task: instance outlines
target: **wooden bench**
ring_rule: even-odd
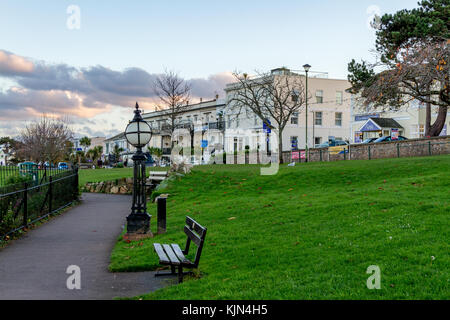
[[[200,258],[206,235],[207,229],[203,227],[190,217],[186,217],[186,224],[183,231],[186,233],[187,237],[186,245],[183,251],[178,244],[164,244],[154,243],[154,248],[159,257],[159,263],[162,265],[167,265],[171,267],[171,273],[156,273],[155,276],[176,275],[176,267],[178,267],[178,280],[180,284],[183,280],[183,275],[191,273],[191,272],[183,273],[183,268],[194,269],[198,267]],[[192,262],[186,258],[189,252],[191,241],[197,246],[196,254],[193,262]]]
[[[150,189],[148,190],[153,190],[157,185],[158,184],[165,180],[168,176],[168,172],[166,171],[150,171],[149,173],[149,177],[147,180],[146,186]]]

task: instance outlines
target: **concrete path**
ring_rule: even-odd
[[[109,258],[116,240],[123,228],[130,210],[131,196],[92,194],[83,194],[81,204],[36,229],[29,232],[22,238],[12,243],[0,251],[0,299],[43,299],[47,300],[60,299],[111,299],[117,297],[131,297],[149,292],[165,286],[168,282],[160,278],[155,278],[153,272],[126,273],[113,274],[108,272]],[[68,290],[66,284],[67,279],[66,268],[71,265],[78,265],[81,270],[81,290]]]

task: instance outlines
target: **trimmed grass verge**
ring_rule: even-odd
[[[110,271],[130,271],[155,270],[159,265],[152,247],[153,242],[184,244],[185,236],[182,230],[187,214],[209,229],[200,264],[201,277],[145,295],[144,299],[448,299],[450,272],[449,240],[450,194],[450,155],[437,157],[392,159],[365,161],[342,161],[334,163],[313,163],[292,167],[282,166],[277,176],[260,176],[259,166],[212,166],[198,167],[188,176],[171,182],[165,191],[170,194],[168,201],[167,234],[139,242],[125,243],[119,239],[111,256]],[[366,271],[371,264],[381,267],[381,290],[369,290],[365,284],[369,276]],[[156,206],[149,203],[149,213],[153,214],[152,231],[156,231]]]

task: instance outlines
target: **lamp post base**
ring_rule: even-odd
[[[129,240],[134,241],[154,237],[150,229],[150,225],[151,215],[146,213],[144,214],[130,214],[127,218],[127,233],[124,237],[125,240]]]

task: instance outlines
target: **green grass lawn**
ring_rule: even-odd
[[[167,234],[140,242],[127,243],[119,239],[111,256],[110,270],[117,271],[155,270],[158,266],[157,256],[152,247],[153,242],[185,244],[185,235],[182,229],[187,214],[209,229],[200,264],[200,278],[191,278],[179,285],[173,285],[144,296],[146,299],[450,299],[449,219],[450,215],[450,156],[436,157],[363,161],[342,161],[334,163],[313,163],[290,167],[282,166],[277,176],[260,176],[258,166],[216,166],[198,167],[190,175],[172,182],[165,191],[170,194],[168,201]],[[381,267],[381,290],[369,290],[365,284],[369,276],[366,271],[371,264]],[[151,204],[148,211],[156,217],[156,206]],[[152,229],[155,233],[156,218],[152,219]]]
[[[83,187],[86,183],[91,182],[111,181],[117,179],[131,177],[133,176],[133,168],[115,168],[111,169],[79,169],[79,185]],[[152,167],[147,169],[147,175],[149,171],[166,171],[170,168]]]

